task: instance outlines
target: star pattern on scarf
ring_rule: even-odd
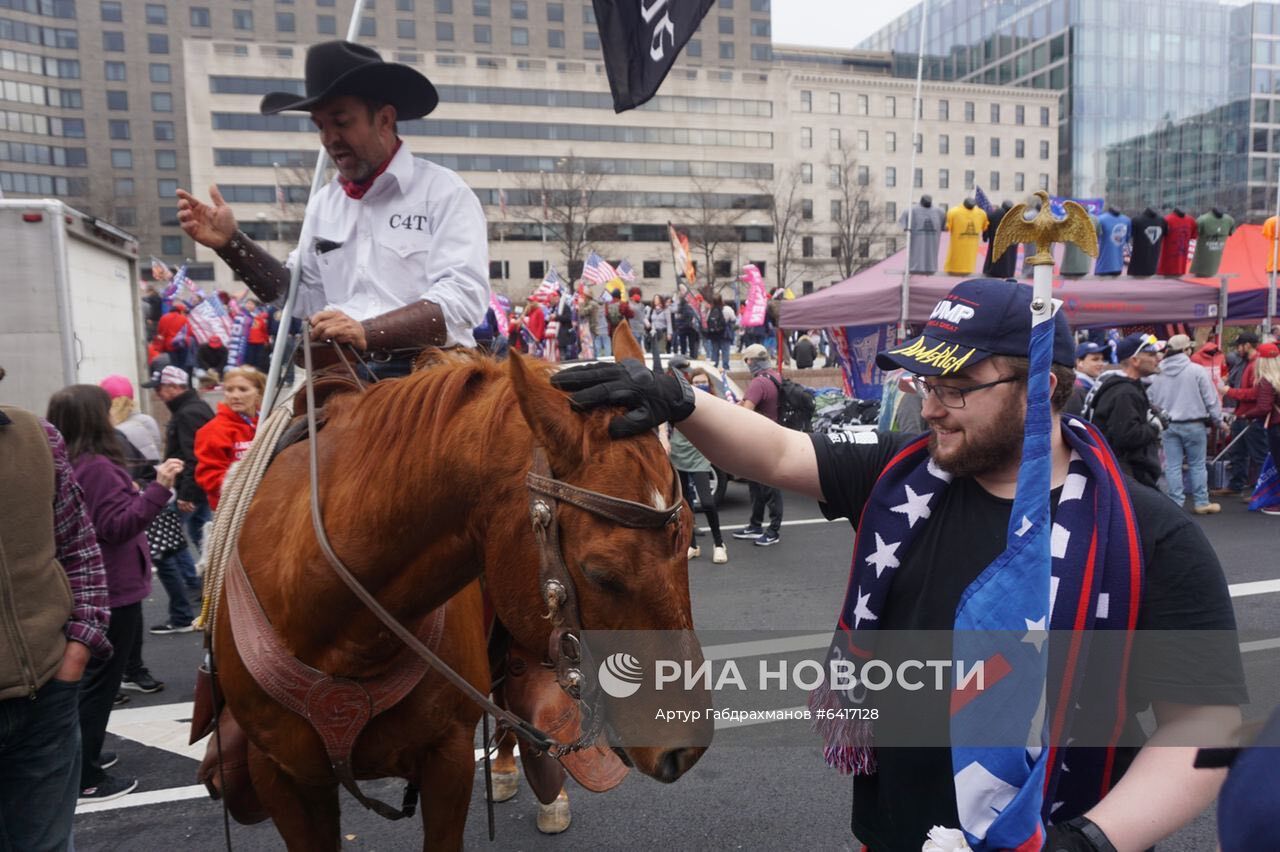
[[[878,616],[873,613],[868,606],[870,593],[863,595],[861,585],[858,589],[857,603],[854,612],[855,625],[854,626],[856,631],[862,620],[874,621],[878,620]]]
[[[928,505],[929,499],[933,496],[933,492],[927,492],[923,494],[918,494],[908,485],[904,485],[907,497],[905,503],[891,507],[891,511],[907,515],[909,529],[919,520],[929,518],[931,511]]]
[[[902,542],[886,543],[879,533],[875,533],[876,551],[867,557],[866,562],[876,568],[876,575],[878,579],[886,568],[898,568],[900,563],[895,553]]]
[[[1024,617],[1025,624],[1028,632],[1024,636],[1021,641],[1024,643],[1034,645],[1037,651],[1040,652],[1044,643],[1048,636],[1047,625],[1047,616],[1042,616],[1037,620],[1033,621]]]

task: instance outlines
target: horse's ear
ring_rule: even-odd
[[[625,320],[618,323],[613,335],[612,342],[613,351],[615,359],[620,361],[625,358],[633,358],[643,362],[645,355],[631,330],[630,326]]]
[[[535,443],[544,447],[554,472],[563,473],[573,469],[581,462],[583,423],[582,419],[572,411],[566,393],[553,387],[545,375],[528,367],[524,357],[512,350],[507,359],[509,376],[522,414],[533,434]]]

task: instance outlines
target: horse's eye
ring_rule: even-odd
[[[597,586],[610,593],[622,594],[627,592],[625,584],[614,574],[608,571],[583,564],[580,569],[584,577]]]

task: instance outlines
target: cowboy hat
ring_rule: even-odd
[[[388,103],[396,108],[397,119],[406,120],[419,118],[431,112],[438,105],[438,94],[431,82],[419,72],[403,64],[385,62],[376,51],[366,46],[346,41],[336,40],[313,45],[307,50],[305,76],[305,95],[300,96],[295,92],[271,92],[263,96],[259,111],[266,116],[289,110],[308,111],[324,101],[347,95]]]

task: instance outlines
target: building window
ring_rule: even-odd
[[[159,179],[157,182],[157,189],[158,197],[164,199],[169,199],[174,197],[178,188],[178,182],[174,179]]]
[[[996,171],[991,171],[989,174],[989,188],[994,191],[1000,189],[1000,174]]]
[[[561,23],[565,20],[564,15],[564,8],[563,3],[547,3],[547,20],[550,22]]]
[[[718,33],[722,35],[734,35],[734,19],[730,16],[720,16],[718,19]]]
[[[753,61],[764,62],[768,62],[772,60],[772,49],[770,44],[751,44],[751,57]]]
[[[646,279],[661,279],[661,262],[647,260],[642,263],[642,276]]]
[[[841,131],[836,128],[829,129],[829,145],[832,150],[839,150],[841,147]]]
[[[923,184],[923,169],[918,167],[913,170],[913,188],[922,188]]]
[[[812,128],[808,127],[800,127],[800,147],[806,149],[812,148]]]
[[[133,178],[116,178],[114,181],[114,196],[132,196],[135,192],[135,183]]]
[[[975,183],[975,172],[972,170],[966,170],[964,174],[964,190],[973,190]]]
[[[691,39],[686,45],[685,54],[690,57],[702,57],[702,50],[701,41],[698,39]]]
[[[132,168],[133,162],[132,151],[129,149],[111,149],[111,161],[113,168],[119,168],[123,169]]]
[[[528,19],[528,5],[527,0],[511,0],[511,18],[518,20],[524,20]]]
[[[121,90],[108,90],[106,93],[106,102],[108,110],[119,111],[127,111],[129,107],[128,104],[128,92]]]
[[[1000,156],[1000,141],[998,137],[992,137],[990,140],[990,156],[995,157]]]
[[[870,185],[869,167],[865,166],[857,166],[857,184],[864,187]]]
[[[173,111],[173,101],[172,94],[167,92],[153,92],[151,95],[151,107],[153,112],[160,112],[167,113]]]
[[[122,3],[118,0],[102,0],[100,6],[101,20],[105,22],[123,22]]]
[[[167,24],[167,11],[165,6],[157,4],[146,4],[145,9],[145,20],[148,25],[163,25]]]
[[[176,137],[174,121],[155,121],[153,124],[153,138],[158,141],[173,141]]]
[[[896,133],[892,131],[885,131],[885,149],[886,153],[892,153],[896,152]]]
[[[563,49],[565,46],[565,35],[563,30],[548,30],[548,47],[552,49]]]
[[[938,172],[938,185],[939,189],[949,189],[949,169],[942,168]]]
[[[810,236],[804,236],[802,239],[802,257],[806,258],[810,258],[814,257],[814,239]]]
[[[416,21],[409,19],[397,20],[397,37],[403,39],[416,39]]]
[[[437,41],[446,42],[452,42],[454,39],[454,27],[452,22],[444,21],[437,21],[435,25],[435,35]],[[527,30],[526,33],[526,45],[527,43]]]
[[[169,53],[169,42],[168,35],[151,33],[147,35],[148,45],[148,53],[153,54],[163,55]]]
[[[757,13],[767,13],[771,11],[771,0],[751,0],[750,7],[752,12]]]
[[[722,9],[733,10],[733,0],[718,0],[718,7]]]
[[[546,275],[546,262],[539,260],[529,261],[528,267],[529,271],[529,278],[535,280],[542,280]]]
[[[492,40],[490,25],[473,25],[473,40],[478,44],[490,44]]]
[[[1025,157],[1025,142],[1022,138],[1015,140],[1015,158],[1021,159]]]
[[[1050,143],[1047,141],[1041,141],[1039,144],[1040,159],[1047,160],[1050,158]]]
[[[509,270],[509,261],[490,260],[489,265],[489,279],[507,279]]]
[[[528,46],[529,42],[529,34],[527,28],[519,27],[513,27],[511,31],[511,44],[514,46]]]
[[[802,163],[800,168],[801,170],[801,182],[805,184],[812,184],[813,182],[812,163]]]
[[[885,186],[891,188],[896,186],[896,167],[886,167],[885,172]]]
[[[377,36],[376,18],[364,17],[360,21],[359,36],[372,38]]]
[[[721,42],[719,45],[719,57],[723,60],[731,60],[735,58],[734,44],[731,42]]]
[[[108,122],[109,138],[113,140],[127,140],[131,139],[130,124],[128,120],[111,120]]]
[[[839,92],[831,92],[829,95],[829,113],[838,114],[841,112],[841,97]]]
[[[127,65],[123,62],[118,62],[106,61],[104,64],[104,79],[108,81],[125,81],[127,78]]]
[[[296,31],[295,15],[291,12],[277,12],[275,16],[276,28],[277,32],[284,33],[291,33]]]
[[[857,147],[858,151],[863,152],[869,151],[869,132],[864,130],[859,130],[857,133]]]
[[[103,31],[102,36],[103,50],[107,52],[125,52],[125,38],[123,32]]]
[[[491,17],[491,0],[473,0],[473,15],[477,17]],[[590,9],[589,5],[587,8]]]
[[[976,145],[974,136],[964,136],[964,154],[967,156],[974,156],[976,152],[975,144]]]
[[[161,241],[161,245],[162,255],[170,257],[179,257],[183,254],[182,247],[182,238],[179,236],[162,236]]]
[[[414,0],[396,0],[396,10],[400,12],[413,12],[415,9],[415,4]]]
[[[896,97],[892,96],[886,96],[884,102],[884,115],[887,117],[896,117]]]
[[[435,11],[439,14],[453,14],[453,0],[435,0]]]
[[[1024,191],[1025,187],[1025,175],[1021,172],[1016,172],[1014,175],[1014,190],[1018,192]]]
[[[828,186],[833,188],[841,186],[843,182],[843,177],[841,165],[829,165]]]
[[[944,121],[949,120],[949,101],[946,99],[940,99],[938,102],[938,119]]]
[[[964,121],[971,123],[975,120],[975,103],[967,100],[964,104]]]
[[[916,154],[923,153],[923,135],[918,133],[914,137],[914,144],[913,146]]]
[[[802,219],[807,220],[813,220],[813,201],[810,199],[802,199],[801,206]]]
[[[239,30],[245,30],[249,31],[253,30],[253,15],[252,10],[246,9],[232,9],[232,18],[233,28]]]
[[[896,221],[897,217],[896,208],[896,202],[891,201],[885,203],[885,216],[888,221]]]
[[[1015,105],[1015,124],[1020,125],[1025,125],[1025,107],[1022,105]]]
[[[842,206],[841,200],[837,199],[830,200],[830,221],[837,222],[841,220]]]
[[[155,153],[155,161],[157,170],[177,170],[177,162],[176,151],[172,150],[157,150]]]
[[[1049,190],[1049,175],[1045,173],[1039,174],[1039,188],[1043,190]]]
[[[1040,107],[1040,125],[1046,127],[1050,125],[1050,107]]]
[[[812,92],[809,90],[800,90],[800,107],[802,112],[812,112]]]
[[[996,124],[1000,124],[1000,105],[994,103],[990,105],[990,115],[991,123]]]
[[[166,63],[151,63],[149,66],[149,78],[152,83],[171,83],[171,66]]]
[[[949,135],[943,134],[938,137],[938,153],[941,155],[945,155],[949,154]]]
[[[751,35],[754,38],[771,38],[771,28],[770,21],[754,19],[750,21]]]
[[[190,10],[190,25],[194,28],[207,28],[211,27],[211,16],[208,7],[192,7]]]
[[[335,16],[329,15],[317,15],[316,22],[317,34],[332,35],[336,34],[336,20]]]
[[[870,240],[865,238],[860,238],[858,244],[858,257],[861,259],[865,259],[869,258],[870,252]]]
[[[587,31],[583,33],[584,50],[595,51],[600,50],[600,44],[599,33],[595,31]]]
[[[865,116],[869,114],[869,99],[867,95],[863,94],[856,95],[855,108],[855,113],[860,116]]]

